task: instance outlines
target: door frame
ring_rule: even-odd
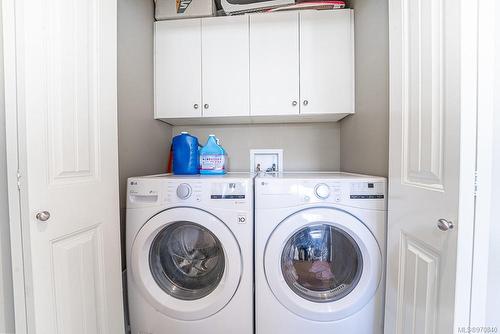
[[[500,77],[500,51],[496,49],[500,35],[500,10],[495,0],[482,0],[478,10],[479,24],[478,63],[478,100],[477,121],[476,192],[473,253],[470,323],[470,327],[499,326],[500,323],[494,324],[487,323],[487,307],[489,291],[488,272],[491,265],[490,242],[490,231],[495,223],[495,218],[492,213],[494,203],[494,182],[498,182],[493,169],[494,160],[498,158],[499,153],[494,151],[498,146],[500,137],[494,135],[495,127],[494,114],[499,112],[499,106],[495,100],[495,89],[498,89],[497,83]]]
[[[18,34],[17,27],[16,0],[2,0],[2,27],[3,39],[5,95],[6,141],[9,212],[9,221],[11,245],[12,268],[14,301],[15,326],[16,334],[26,334],[33,331],[34,324],[30,310],[28,300],[30,294],[28,285],[30,273],[25,271],[30,267],[23,265],[29,260],[29,251],[23,241],[23,222],[27,220],[25,216],[28,211],[26,207],[27,201],[27,189],[25,180],[21,177],[26,172],[26,154],[25,143],[22,138],[26,132],[24,125],[24,115],[19,112],[18,107],[18,82],[19,70],[17,60],[17,51],[19,47],[16,39]]]
[[[460,65],[461,69],[460,90],[461,107],[460,118],[460,157],[459,196],[457,252],[455,294],[454,326],[453,333],[462,327],[470,328],[472,283],[473,250],[473,240],[470,236],[474,234],[475,194],[476,178],[477,134],[477,116],[478,110],[477,106],[478,78],[478,33],[480,20],[478,16],[479,4],[472,5],[466,0],[459,1],[461,16],[460,35]]]

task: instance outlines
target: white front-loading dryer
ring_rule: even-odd
[[[345,333],[383,334],[383,314],[386,218],[386,182],[384,178],[342,173],[284,173],[259,176],[255,181],[255,257],[256,303],[256,334],[300,334],[307,332],[318,334]]]
[[[208,177],[197,176],[185,177],[168,175],[128,179],[127,236],[128,297],[132,334],[182,334],[202,332],[209,334],[232,332],[251,334],[253,330],[253,183],[250,174],[230,174],[223,176]]]

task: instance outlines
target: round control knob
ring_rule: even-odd
[[[192,192],[191,186],[189,184],[183,183],[184,184],[180,184],[177,188],[177,191],[176,191],[178,198],[183,199],[187,199],[191,196]]]
[[[321,184],[316,185],[315,189],[315,193],[318,198],[322,199],[326,199],[329,197],[330,193],[330,189],[328,185],[323,183]]]

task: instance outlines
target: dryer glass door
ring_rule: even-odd
[[[342,298],[351,292],[356,286],[361,276],[363,265],[362,255],[359,247],[352,237],[337,227],[326,224],[318,224],[304,227],[291,236],[285,245],[281,258],[281,266],[283,275],[289,287],[301,297],[314,302],[331,302]]]
[[[295,314],[314,321],[335,321],[348,317],[366,305],[375,294],[382,276],[382,255],[377,240],[367,226],[354,216],[344,211],[331,208],[308,208],[286,217],[274,230],[269,237],[264,251],[264,266],[267,282],[272,292],[282,305]]]
[[[197,224],[191,222],[181,221],[166,226],[156,237],[152,243],[150,250],[149,260],[151,271],[156,282],[167,293],[176,298],[184,300],[194,300],[202,298],[208,295],[217,287],[223,276],[225,266],[224,253],[221,243],[214,234],[207,229]]]

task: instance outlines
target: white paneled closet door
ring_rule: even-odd
[[[117,16],[116,0],[3,0],[6,64],[9,69],[6,81],[8,119],[12,120],[17,114],[18,137],[7,137],[10,147],[18,140],[19,156],[9,156],[10,170],[19,162],[21,217],[25,282],[15,281],[16,290],[25,290],[28,333],[44,334],[124,334],[121,272],[118,185],[117,133],[117,34],[116,30]],[[17,311],[21,311],[19,299],[16,303]],[[23,324],[17,324],[22,334]]]
[[[388,255],[386,294],[385,334],[448,334],[460,332],[459,327],[468,325],[474,200],[476,92],[477,62],[476,56],[477,18],[477,3],[461,0],[390,0],[390,170],[387,255]]]

